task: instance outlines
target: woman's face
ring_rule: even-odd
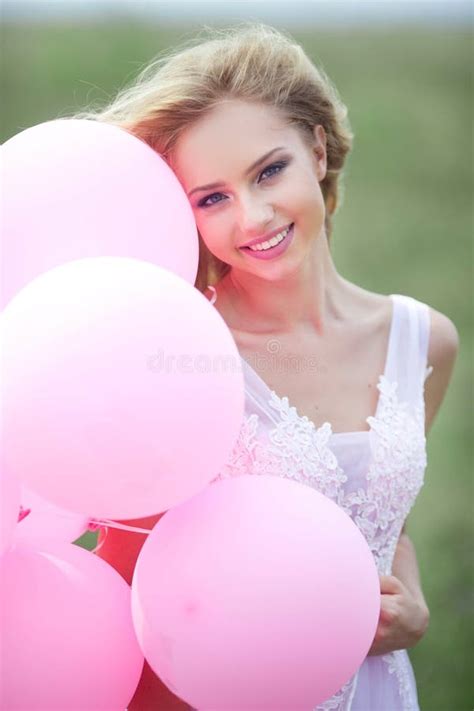
[[[234,269],[253,273],[266,278],[276,278],[297,269],[305,261],[317,238],[324,234],[325,206],[319,183],[326,174],[325,134],[322,125],[315,130],[314,149],[308,148],[297,129],[287,125],[271,107],[232,100],[221,104],[209,114],[184,132],[174,149],[171,166],[188,196],[201,237],[211,253]],[[292,238],[281,253],[266,259],[255,258],[249,250],[240,248],[256,238],[262,241],[272,232],[283,230],[293,223]],[[271,152],[263,161],[258,160]]]

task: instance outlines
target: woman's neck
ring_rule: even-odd
[[[225,319],[230,327],[257,332],[261,334],[286,334],[311,331],[321,336],[332,323],[339,322],[351,317],[350,308],[354,301],[354,291],[356,287],[339,275],[334,265],[325,234],[314,242],[314,248],[310,258],[296,271],[281,279],[270,281],[246,272],[232,268],[216,286],[217,299],[225,310]]]

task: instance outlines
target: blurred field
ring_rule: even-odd
[[[314,60],[322,65],[334,81],[349,109],[349,116],[355,135],[355,145],[346,170],[344,202],[334,223],[333,252],[339,271],[347,278],[375,292],[409,294],[451,317],[460,332],[461,350],[449,392],[428,437],[428,465],[424,487],[409,518],[408,531],[416,546],[425,595],[432,615],[428,635],[410,653],[418,683],[422,711],[470,711],[473,707],[472,660],[473,579],[472,574],[473,511],[472,464],[472,127],[472,35],[466,30],[389,30],[321,32],[294,33]],[[27,127],[69,113],[91,103],[103,104],[159,51],[179,41],[188,30],[162,31],[158,28],[129,23],[109,25],[4,26],[2,89],[3,103],[2,142]],[[87,534],[78,542],[88,548],[95,547],[96,534]]]

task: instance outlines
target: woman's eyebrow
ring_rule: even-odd
[[[245,171],[245,175],[247,175],[277,151],[285,149],[285,147],[278,147],[273,149],[261,157],[256,161]],[[196,192],[217,188],[226,184],[222,181],[218,181],[213,183],[198,187],[195,188],[188,193],[188,197],[189,197]]]

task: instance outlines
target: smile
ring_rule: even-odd
[[[290,227],[280,233],[268,242],[264,242],[260,245],[255,245],[252,247],[243,247],[240,249],[250,256],[259,259],[270,259],[275,258],[284,253],[289,246],[293,238],[294,232],[294,222],[290,226]]]

